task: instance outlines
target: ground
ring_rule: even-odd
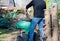
[[[15,29],[11,30],[4,29],[0,29],[0,41],[16,41],[16,37],[19,35],[20,31],[20,30]],[[60,29],[59,31],[59,41],[60,39]],[[3,33],[2,34],[2,32],[3,32]]]
[[[14,30],[10,31],[12,30],[7,31],[5,30],[7,32],[2,31],[1,29],[0,34],[0,41],[16,41],[16,36],[17,38],[18,33],[20,33],[19,30]],[[1,34],[1,32],[5,32],[4,33]]]

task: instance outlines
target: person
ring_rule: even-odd
[[[34,30],[37,24],[38,24],[39,29],[41,38],[42,38],[41,41],[45,41],[44,28],[43,30],[44,18],[44,9],[46,9],[46,4],[44,0],[33,0],[27,5],[26,6],[26,11],[27,11],[29,7],[33,6],[34,12],[34,16],[31,22],[30,29],[29,37],[28,41],[33,41]]]

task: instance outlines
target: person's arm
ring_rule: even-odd
[[[33,6],[33,1],[32,1],[27,5],[26,6],[26,16],[29,17],[28,10],[29,7]]]
[[[45,8],[43,9],[46,9],[46,2],[45,4]]]
[[[27,6],[26,4],[26,9],[27,9],[32,6],[33,6],[33,1],[31,1]]]

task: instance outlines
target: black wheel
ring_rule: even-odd
[[[21,36],[17,36],[17,37],[16,41],[23,41],[22,37]]]

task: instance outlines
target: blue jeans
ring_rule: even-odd
[[[39,27],[40,36],[41,36],[41,38],[44,38],[45,36],[44,37],[43,24],[44,24],[44,19],[43,18],[34,18],[32,19],[31,26],[30,26],[30,34],[29,34],[29,39],[28,39],[29,41],[33,41],[34,30],[36,26],[38,24]],[[39,23],[39,24],[38,23]],[[42,40],[41,40],[42,41]]]

